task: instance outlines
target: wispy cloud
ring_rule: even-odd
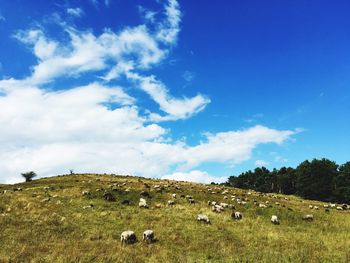
[[[82,9],[80,8],[67,8],[67,13],[70,15],[77,17],[81,17],[84,13]]]
[[[157,38],[161,41],[165,43],[173,43],[177,41],[177,37],[180,30],[181,14],[178,2],[175,0],[169,0],[167,5],[165,7],[165,11],[166,19],[159,25],[159,29],[157,34]]]
[[[255,162],[255,166],[261,167],[262,166],[266,166],[270,164],[270,162],[262,160],[256,160]]]
[[[138,6],[139,14],[140,12],[141,16],[143,16],[146,22],[154,23],[156,19],[157,12],[150,10],[142,6]]]
[[[186,70],[183,74],[182,76],[185,81],[190,82],[194,79],[195,75],[193,72]]]

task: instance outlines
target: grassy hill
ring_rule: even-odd
[[[303,200],[294,196],[270,195],[219,186],[121,176],[92,175],[70,175],[39,179],[31,182],[14,185],[0,185],[0,262],[24,262],[192,262],[350,262],[350,211],[339,211],[332,209],[326,213],[322,202]],[[232,209],[227,208],[221,213],[214,213],[208,205],[208,200],[233,204],[243,215],[243,219],[238,221],[231,220]],[[131,245],[121,245],[120,234],[125,230],[134,230],[139,241]],[[151,244],[142,243],[142,232],[147,229],[154,230],[157,241]],[[146,198],[150,209],[142,209],[138,207],[141,191],[147,191],[151,196]],[[198,213],[207,214],[211,221],[210,225],[198,223],[196,217]],[[116,198],[115,202],[105,201],[103,195],[106,189]],[[306,222],[301,219],[304,214],[314,214],[314,222]],[[271,215],[277,215],[281,225],[275,225],[270,222]],[[167,201],[172,199],[173,192],[177,194],[175,206],[168,206]],[[182,195],[191,195],[197,203],[191,205]],[[247,203],[243,205],[232,200],[232,195],[236,198],[247,199]],[[259,208],[253,201],[266,204],[267,208]],[[319,210],[310,209],[309,204],[320,206]],[[130,205],[122,204],[122,200],[130,200]],[[82,191],[89,191],[90,195],[82,195]],[[22,191],[12,191],[16,188],[22,188]],[[161,203],[161,208],[155,207]]]

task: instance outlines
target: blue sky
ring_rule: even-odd
[[[59,1],[0,1],[0,158],[0,182],[16,182],[21,180],[20,173],[29,170],[35,170],[41,177],[65,173],[72,169],[78,172],[106,172],[206,182],[222,181],[229,176],[263,165],[269,168],[296,165],[306,159],[327,157],[341,164],[349,160],[350,141],[348,137],[350,109],[349,73],[350,69],[350,19],[348,15],[350,4],[345,1],[223,1],[214,5],[212,1],[123,1],[119,0]]]

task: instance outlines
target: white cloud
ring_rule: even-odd
[[[91,31],[80,31],[63,23],[68,40],[50,38],[43,28],[37,28],[16,32],[15,37],[26,45],[37,58],[37,64],[32,67],[32,72],[27,78],[20,80],[12,78],[0,81],[0,181],[12,182],[21,180],[20,173],[32,169],[42,176],[46,176],[65,173],[70,169],[80,172],[106,172],[158,177],[166,174],[170,177],[203,182],[222,180],[197,169],[205,162],[215,162],[227,165],[234,165],[251,158],[253,149],[264,143],[282,144],[298,131],[272,129],[262,126],[255,126],[244,130],[205,134],[205,141],[191,146],[182,141],[172,141],[168,131],[159,124],[160,121],[186,119],[203,110],[210,101],[206,96],[199,94],[193,97],[175,98],[167,87],[155,76],[148,72],[165,59],[170,49],[176,42],[181,15],[177,1],[170,0],[166,5],[166,18],[158,24],[156,31],[152,31],[145,25],[125,28],[118,32],[107,29],[100,35],[96,35]],[[112,84],[123,75],[128,82],[146,93],[157,103],[162,114],[139,108],[137,99],[127,94],[126,89]],[[62,89],[57,83],[57,79],[83,78],[85,74],[89,74],[90,84]],[[51,91],[44,86],[50,82]]]
[[[0,13],[0,21],[6,21],[6,18],[2,15]]]
[[[136,81],[138,81],[140,88],[152,97],[152,99],[158,103],[160,107],[160,109],[168,114],[167,116],[161,116],[158,114],[151,114],[151,120],[156,121],[175,120],[188,118],[197,113],[203,110],[208,103],[210,103],[211,100],[200,94],[196,96],[191,98],[187,98],[177,99],[169,95],[167,90],[163,83],[157,80],[154,76],[150,76],[144,77],[134,73],[127,73],[127,77]]]
[[[189,71],[185,71],[182,76],[184,80],[187,80],[185,81],[190,82],[194,79],[195,75],[194,73]]]
[[[139,13],[143,16],[146,22],[154,23],[155,21],[155,17],[157,14],[157,12],[153,11],[143,7],[144,6],[138,6]]]
[[[70,38],[70,42],[66,43],[59,43],[53,39],[48,39],[40,29],[33,29],[26,31],[21,31],[14,36],[24,43],[32,46],[34,55],[39,59],[39,63],[34,67],[32,76],[28,79],[31,83],[39,85],[53,80],[58,77],[80,76],[80,74],[92,71],[108,70],[111,65],[107,62],[112,62],[117,63],[121,61],[125,63],[132,60],[136,69],[141,69],[148,68],[152,65],[158,63],[164,58],[166,51],[159,48],[157,43],[149,33],[146,27],[142,25],[134,28],[126,28],[118,34],[108,30],[97,37],[90,32],[81,32],[71,27],[65,28]]]
[[[198,170],[192,170],[194,171],[186,172],[177,172],[163,176],[162,179],[176,180],[179,181],[197,182],[206,184],[210,184],[212,182],[218,183],[222,183],[226,181],[228,177],[224,176],[225,177],[210,176],[207,172]]]
[[[81,17],[84,13],[82,9],[80,8],[67,8],[67,13],[70,15],[77,17]]]
[[[165,6],[165,10],[166,20],[161,23],[159,27],[159,30],[157,34],[157,38],[161,41],[168,44],[169,43],[176,43],[178,34],[180,30],[181,14],[178,2],[175,0],[169,0],[167,5]]]
[[[261,167],[262,166],[266,166],[270,164],[269,162],[262,160],[256,160],[255,162],[255,166]]]

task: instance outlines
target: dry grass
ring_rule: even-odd
[[[323,210],[321,202],[304,200],[291,196],[289,200],[275,199],[270,196],[249,195],[244,190],[229,188],[228,196],[234,195],[249,198],[247,205],[242,206],[231,200],[223,200],[223,187],[155,180],[141,178],[104,175],[70,175],[36,180],[32,182],[15,185],[1,185],[0,190],[12,190],[0,195],[0,261],[23,262],[269,262],[350,262],[350,212],[331,210],[328,214]],[[237,209],[243,213],[243,220],[233,221],[228,210],[220,214],[213,213],[207,205],[208,200],[219,201],[235,204]],[[119,238],[121,232],[129,229],[135,231],[139,240],[136,244],[121,246]],[[108,186],[114,183],[120,185],[113,193],[117,202],[107,202],[102,197],[103,191],[96,192],[97,188],[111,189]],[[138,209],[139,193],[143,190],[150,191],[152,198],[147,198],[150,209]],[[141,235],[145,229],[153,229],[157,238],[155,243],[148,245],[142,242]],[[207,214],[212,222],[211,226],[197,223],[196,215],[201,212]],[[260,208],[253,205],[252,199],[262,202],[269,201],[272,207]],[[165,206],[172,193],[177,193],[176,205],[172,207]],[[312,213],[316,219],[312,222],[305,222],[300,219],[305,213]],[[198,203],[190,205],[185,198],[180,198],[181,194],[193,196]],[[173,185],[164,189],[160,194],[154,190],[154,184]],[[272,225],[269,220],[274,213],[281,221],[280,225]],[[320,210],[309,210],[308,205],[312,203],[320,206]],[[87,197],[81,195],[82,190],[89,190],[92,195]],[[123,199],[131,200],[131,205],[121,205]],[[93,209],[83,209],[83,206],[94,204]],[[155,208],[156,203],[164,204],[162,209]],[[212,188],[215,194],[210,194],[206,188]],[[20,186],[24,191],[11,191]],[[49,186],[50,190],[44,191],[44,186]],[[144,183],[150,185],[149,189],[144,187]],[[175,190],[175,184],[181,188]],[[274,205],[277,200],[281,205]]]

